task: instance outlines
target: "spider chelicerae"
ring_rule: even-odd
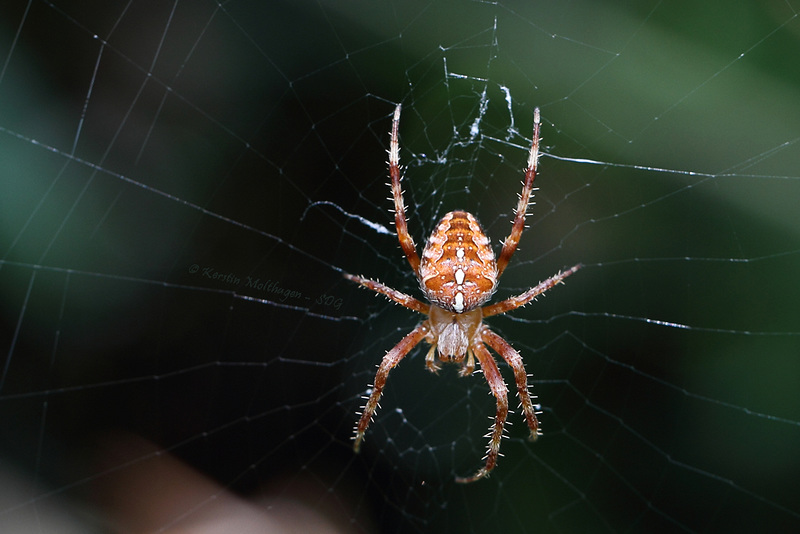
[[[451,211],[443,217],[427,241],[420,259],[413,240],[408,231],[401,182],[398,134],[401,105],[394,110],[389,153],[389,166],[397,235],[402,249],[430,305],[374,280],[350,274],[343,274],[349,279],[427,317],[389,351],[380,363],[371,392],[355,429],[354,448],[358,453],[367,429],[376,410],[390,371],[423,339],[431,345],[425,359],[426,369],[435,373],[441,368],[436,361],[437,349],[439,361],[461,363],[460,376],[469,376],[474,372],[476,359],[496,400],[496,415],[489,434],[490,439],[484,466],[471,476],[455,478],[458,483],[469,483],[487,476],[496,464],[508,410],[507,387],[495,361],[485,345],[490,347],[506,361],[513,371],[519,398],[530,433],[530,439],[535,441],[540,433],[538,419],[528,388],[526,371],[520,354],[506,341],[482,322],[484,318],[505,313],[525,305],[578,270],[580,264],[558,273],[521,294],[493,304],[483,306],[495,292],[498,281],[516,250],[522,233],[536,175],[539,155],[540,114],[538,107],[534,111],[534,131],[522,190],[510,234],[505,240],[497,261],[488,238],[476,218],[466,211]]]

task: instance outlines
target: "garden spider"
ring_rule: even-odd
[[[493,358],[486,347],[490,347],[501,356],[513,370],[519,397],[532,440],[539,436],[539,423],[528,389],[526,372],[521,356],[510,344],[483,324],[483,318],[506,313],[528,303],[578,270],[581,264],[559,273],[521,294],[487,306],[482,306],[494,293],[499,279],[517,248],[523,229],[537,171],[539,152],[540,115],[538,107],[534,112],[534,132],[522,189],[511,232],[504,242],[500,256],[496,261],[488,238],[474,216],[466,211],[454,211],[446,214],[428,239],[420,260],[413,240],[408,232],[401,184],[398,133],[401,105],[394,110],[389,153],[389,167],[395,212],[395,224],[400,245],[430,305],[376,281],[349,274],[343,274],[349,279],[427,317],[386,354],[380,363],[372,390],[355,429],[354,451],[358,452],[367,429],[376,410],[390,371],[423,339],[432,346],[425,357],[426,368],[435,374],[440,368],[435,359],[437,348],[440,361],[461,364],[460,377],[474,373],[476,357],[497,403],[495,421],[490,430],[490,438],[485,466],[469,477],[457,477],[456,482],[469,483],[487,476],[496,464],[508,410],[507,387]]]

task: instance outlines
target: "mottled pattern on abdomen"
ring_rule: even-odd
[[[464,211],[453,211],[444,216],[428,240],[423,251],[419,271],[421,287],[430,302],[455,313],[462,313],[478,307],[488,300],[495,291],[497,280],[497,267],[494,253],[490,246],[490,241],[473,215]]]

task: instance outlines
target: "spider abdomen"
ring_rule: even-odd
[[[428,239],[422,254],[419,270],[420,285],[429,301],[434,304],[455,313],[463,313],[480,306],[490,298],[495,290],[497,282],[497,266],[494,253],[490,246],[490,242],[476,218],[470,213],[463,211],[454,211],[446,214]]]

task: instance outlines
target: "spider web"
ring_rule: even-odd
[[[0,296],[2,315],[0,381],[0,531],[13,532],[200,530],[302,528],[312,532],[328,524],[343,532],[791,531],[800,527],[800,430],[799,196],[798,4],[790,1],[729,3],[355,2],[87,2],[15,0],[0,7]],[[400,141],[410,229],[419,246],[445,212],[463,208],[478,216],[495,245],[508,234],[530,142],[533,107],[542,108],[544,153],[529,225],[494,299],[506,298],[577,262],[582,270],[534,304],[488,322],[522,354],[541,408],[543,436],[531,445],[520,413],[512,413],[498,466],[489,479],[465,486],[453,481],[480,468],[495,403],[481,374],[461,379],[452,365],[435,376],[424,371],[425,346],[414,351],[393,371],[360,455],[352,453],[352,428],[378,361],[421,318],[342,279],[341,272],[355,272],[420,296],[394,236],[385,165],[391,111],[403,102]]]

